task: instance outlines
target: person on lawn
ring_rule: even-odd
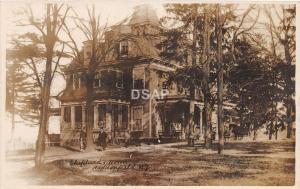
[[[107,135],[104,131],[103,127],[101,127],[100,130],[98,137],[98,141],[97,142],[98,146],[101,146],[103,150],[105,150],[107,146]]]

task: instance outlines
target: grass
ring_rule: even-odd
[[[212,150],[207,150],[200,144],[193,147],[188,147],[183,144],[169,145],[157,145],[123,148],[110,149],[104,152],[80,153],[71,154],[62,158],[58,158],[46,164],[44,170],[38,172],[32,168],[22,171],[19,176],[33,179],[35,184],[52,185],[268,185],[277,186],[294,185],[295,175],[295,142],[230,142],[225,145],[225,150],[223,155],[218,156],[215,143]],[[102,162],[101,166],[110,162],[112,164],[103,169],[97,170],[94,168],[101,165],[94,163],[81,166],[79,165],[71,165],[71,161],[80,161],[85,160]],[[131,167],[125,167],[131,164]]]

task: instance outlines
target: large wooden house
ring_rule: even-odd
[[[160,42],[160,38],[155,35],[159,32],[160,26],[159,21],[155,12],[151,7],[142,5],[135,8],[134,12],[128,23],[115,26],[110,29],[105,35],[116,38],[129,34],[135,35],[135,41],[124,40],[115,45],[115,49],[107,55],[106,61],[100,63],[97,69],[97,73],[93,81],[94,90],[93,93],[93,102],[94,110],[93,114],[94,122],[93,124],[94,142],[100,127],[104,127],[111,140],[121,140],[128,136],[134,137],[140,140],[152,141],[159,138],[164,139],[172,138],[181,139],[186,138],[188,129],[183,126],[188,122],[187,116],[190,112],[190,95],[187,90],[183,90],[179,88],[174,84],[171,86],[166,86],[164,77],[161,74],[175,71],[175,65],[161,62],[156,44]],[[86,114],[85,109],[86,93],[85,82],[82,76],[86,65],[90,61],[91,47],[89,41],[85,41],[83,47],[83,52],[84,58],[81,63],[72,62],[65,71],[67,78],[67,86],[60,98],[61,104],[61,146],[78,146],[80,133],[81,128],[86,126]],[[200,135],[203,133],[202,122],[202,112],[201,93],[195,89],[196,102],[192,104],[195,126],[193,129],[198,131]],[[156,97],[144,99],[140,98],[136,99],[132,99],[132,91],[141,91],[146,88],[151,95],[167,87],[170,93],[162,98]]]

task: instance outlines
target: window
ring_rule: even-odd
[[[73,74],[70,74],[68,77],[68,79],[69,87],[73,88],[73,83],[74,79],[73,78]]]
[[[145,75],[144,68],[135,68],[133,71],[133,88],[136,89],[144,89],[145,87],[145,80],[144,82]]]
[[[142,79],[138,79],[134,81],[134,89],[144,89],[144,80]]]
[[[119,71],[117,71],[116,74],[116,87],[119,88],[123,88],[123,72]]]
[[[119,127],[120,129],[120,121],[121,121],[119,116],[120,114],[120,109],[119,111],[120,106],[116,104],[115,104],[113,105],[112,106],[112,116],[113,122],[112,120],[113,125],[113,129],[116,129],[116,131]]]
[[[87,59],[91,58],[91,52],[89,51],[86,52],[86,57]]]
[[[96,74],[93,82],[94,88],[100,88],[100,87],[104,89],[111,89],[116,87],[117,88],[123,88],[123,73],[122,71],[112,70],[102,70],[101,73]]]
[[[81,75],[79,74],[73,74],[73,89],[77,89],[80,88],[80,81]]]
[[[81,123],[82,121],[82,106],[75,106],[75,122],[77,123]]]
[[[94,82],[94,88],[98,88],[101,87],[101,73],[97,73],[95,76],[94,80],[93,84]]]
[[[141,107],[134,107],[133,110],[133,120],[134,124],[133,126],[133,130],[143,130],[142,120],[143,112],[143,108]]]
[[[162,89],[168,89],[169,87],[168,83],[169,82],[165,81],[163,82],[162,83]]]
[[[114,71],[110,70],[102,70],[101,73],[101,88],[106,89],[111,89],[111,88],[116,86],[115,82],[116,76]]]
[[[112,117],[113,121],[112,121],[114,129],[117,130],[122,130],[127,129],[128,121],[128,107],[125,105],[119,105],[115,104],[113,105],[112,106]]]
[[[120,43],[120,55],[123,56],[127,56],[128,54],[128,41],[123,41],[121,42]]]
[[[101,127],[105,127],[106,110],[106,106],[105,104],[101,104],[99,105],[98,106],[98,117],[99,115],[98,120],[98,126]]]
[[[71,122],[71,107],[64,107],[64,122],[69,123]]]
[[[80,88],[83,88],[85,85],[86,79],[84,74],[82,72],[80,75]]]
[[[122,113],[122,129],[127,129],[128,121],[128,107],[124,105],[122,107],[122,111],[121,109]]]

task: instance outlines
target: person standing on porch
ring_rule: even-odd
[[[97,142],[98,146],[101,146],[103,150],[105,150],[107,146],[107,135],[104,131],[103,127],[101,127],[100,130],[98,137],[98,141]]]

